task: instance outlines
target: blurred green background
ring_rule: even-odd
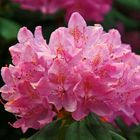
[[[34,30],[37,25],[41,25],[43,28],[43,34],[47,41],[49,40],[49,37],[52,31],[61,26],[66,26],[65,19],[64,21],[64,16],[65,14],[63,10],[56,13],[52,15],[45,15],[39,12],[33,12],[25,10],[20,9],[20,6],[16,4],[11,3],[9,0],[0,0],[0,68],[5,65],[11,63],[11,60],[10,55],[8,49],[11,45],[14,45],[17,41],[17,33],[20,27],[24,26],[28,27],[31,31],[35,31]],[[101,23],[106,31],[107,31],[112,28],[114,28],[118,29],[122,36],[122,40],[124,43],[128,43],[132,45],[132,50],[138,54],[140,54],[140,0],[114,0],[113,3],[112,9],[105,17],[104,21]],[[36,130],[29,130],[26,134],[22,134],[21,130],[12,128],[8,123],[9,122],[13,123],[15,120],[15,116],[5,111],[3,106],[4,105],[0,104],[0,140],[18,140],[21,138],[28,137],[32,135],[35,131]],[[96,24],[92,21],[88,21],[88,25],[93,25]],[[3,84],[3,82],[0,76],[0,88]],[[140,134],[140,128],[135,126],[135,128]],[[133,140],[129,138],[128,138],[128,139]]]

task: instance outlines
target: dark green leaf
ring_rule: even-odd
[[[132,131],[131,127],[129,127],[126,123],[125,125],[125,121],[124,123],[122,119],[118,117],[118,119],[117,117],[115,121],[118,127],[121,131],[122,134],[123,132],[123,134],[127,139],[132,140],[140,140],[136,137],[138,136]]]
[[[97,116],[90,114],[92,115],[89,115],[86,119],[87,125],[89,129],[89,130],[92,134],[97,140],[112,140],[112,139],[107,128],[103,125],[102,124],[102,123],[98,118]]]
[[[117,22],[121,22],[126,26],[124,27],[131,28],[139,28],[140,26],[140,25],[139,21],[134,20],[127,16],[122,13],[116,9],[115,8],[111,8],[113,9],[106,15],[104,20],[102,24],[104,26],[105,30],[108,30],[112,28],[115,28]]]
[[[133,28],[136,28],[140,26],[139,22],[135,20],[131,19],[131,18],[124,15],[119,11],[115,9],[113,11],[115,16],[116,16],[117,19],[125,24],[125,26]]]
[[[66,135],[66,136],[65,140],[78,140],[78,122],[74,122],[74,124],[73,122],[67,130]]]
[[[128,6],[130,8],[139,9],[140,11],[140,0],[117,0],[119,3],[125,6]]]
[[[58,121],[53,121],[53,122],[49,124],[34,135],[27,140],[60,140],[58,135],[59,133],[59,129],[60,129],[62,124],[62,120],[56,120]]]
[[[92,134],[91,134],[86,125],[86,123],[84,119],[83,121],[77,122],[72,123],[68,129],[67,130],[65,140],[96,140]]]
[[[16,38],[18,30],[19,30],[20,26],[16,23],[10,20],[4,18],[0,18],[0,36],[1,36],[5,39],[10,40]]]
[[[113,140],[127,140],[125,138],[116,133],[112,131],[109,131],[111,135]]]

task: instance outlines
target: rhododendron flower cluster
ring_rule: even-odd
[[[80,120],[86,117],[90,112],[94,112],[101,118],[106,117],[110,121],[120,114],[128,118],[136,123],[140,120],[139,109],[138,111],[139,104],[138,100],[140,96],[140,57],[132,52],[129,45],[122,44],[121,42],[120,35],[117,30],[113,29],[106,33],[103,29],[101,25],[87,26],[85,21],[79,13],[73,13],[70,19],[67,27],[61,27],[57,29],[52,33],[48,45],[41,34],[41,27],[36,27],[34,35],[25,27],[21,28],[18,34],[18,39],[19,43],[9,48],[12,58],[13,64],[2,68],[2,77],[5,83],[5,84],[0,90],[2,93],[2,98],[6,100],[5,109],[10,112],[15,114],[17,121],[12,125],[16,128],[22,128],[24,133],[29,128],[39,129],[56,118],[61,111],[69,113],[74,120]],[[137,120],[135,116],[137,113]]]
[[[111,9],[112,0],[83,0],[81,3],[81,0],[11,0],[14,2],[21,4],[22,8],[32,10],[37,10],[47,14],[49,13],[50,14],[54,13],[59,10],[62,9],[64,9],[66,12],[66,19],[68,20],[70,16],[73,12],[79,12],[85,19],[90,20],[98,21],[98,22],[103,20],[103,16]],[[90,14],[89,12],[90,10]]]

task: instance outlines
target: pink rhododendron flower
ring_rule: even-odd
[[[79,12],[85,19],[90,20],[96,21],[99,22],[103,20],[103,16],[111,9],[112,0],[83,0],[82,2],[79,0],[34,0],[11,0],[14,2],[21,4],[21,7],[25,9],[34,10],[40,11],[47,14],[50,13],[50,14],[54,13],[59,10],[62,9],[66,12],[66,19],[68,20],[70,16],[73,12]]]
[[[72,2],[64,7],[66,11],[66,19],[69,19],[70,15],[74,12],[78,12],[87,20],[93,20],[97,22],[99,22],[103,20],[103,16],[111,9],[112,0],[83,0],[81,3],[81,0],[71,0]]]
[[[21,6],[23,9],[27,9],[35,11],[38,10],[36,11],[40,11],[44,13],[53,13],[57,11],[60,7],[59,2],[58,0],[11,0],[14,2],[21,4]]]
[[[117,30],[113,29],[107,33],[103,31],[102,25],[87,26],[85,21],[79,13],[73,13],[70,19],[67,27],[60,27],[52,33],[48,45],[41,34],[41,27],[36,27],[34,35],[25,27],[21,28],[18,34],[18,39],[19,43],[9,48],[12,58],[13,65],[12,63],[7,67],[3,67],[1,72],[5,85],[0,90],[3,99],[6,100],[5,109],[17,116],[17,121],[12,125],[16,128],[21,127],[24,133],[29,128],[39,129],[54,119],[62,110],[69,113],[76,120],[81,120],[91,112],[95,113],[101,117],[105,117],[111,120],[121,113],[132,121],[136,114],[139,118],[139,113],[138,109],[139,105],[137,101],[140,97],[140,57],[132,52],[129,45],[123,44],[121,42],[120,35]]]

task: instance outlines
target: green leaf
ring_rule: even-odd
[[[112,131],[109,131],[111,135],[113,140],[127,140],[125,138],[116,133]]]
[[[115,14],[113,10],[113,8],[105,17],[102,23],[103,26],[106,31],[107,31],[112,28],[115,28],[116,23],[116,19]]]
[[[59,136],[59,131],[61,127],[62,123],[62,120],[59,120],[55,121],[51,122],[53,123],[47,124],[47,126],[42,129],[34,135],[27,140],[60,140],[58,134]]]
[[[16,38],[17,34],[18,31],[20,27],[17,23],[7,19],[3,18],[0,17],[0,36],[7,40],[10,40]]]
[[[115,121],[115,122],[122,132],[127,132],[128,131],[128,127],[123,120],[119,117],[117,117]]]
[[[105,123],[101,122],[96,115],[92,114],[81,121],[74,121],[70,119],[56,120],[49,124],[34,135],[27,140],[127,140],[121,136],[115,132],[114,133],[114,129],[111,128],[111,130],[107,127],[106,127]]]
[[[89,129],[89,130],[92,134],[97,140],[112,140],[111,135],[110,137],[109,131],[102,123],[98,118],[97,116],[90,114],[92,115],[89,115],[86,119],[87,125]]]
[[[95,140],[95,138],[91,133],[87,127],[87,125],[85,121],[83,121],[85,120],[81,121],[79,125],[80,125],[79,128],[79,129],[81,140],[86,140],[84,139],[89,140]]]
[[[126,26],[124,27],[131,28],[135,28],[135,29],[140,27],[140,22],[132,19],[129,17],[125,15],[116,9],[115,8],[111,8],[113,9],[106,15],[104,20],[102,24],[103,25],[105,30],[108,30],[112,28],[116,28],[116,24],[117,22],[121,22]]]
[[[138,28],[140,25],[140,23],[138,21],[134,20],[129,17],[124,15],[119,11],[115,9],[113,10],[115,17],[116,15],[116,19],[117,19],[124,23],[126,27],[127,26],[129,28]]]
[[[140,0],[117,0],[119,3],[132,9],[133,8],[139,10],[140,10]]]
[[[133,131],[131,127],[126,124],[125,125],[125,121],[124,123],[122,119],[118,117],[119,118],[116,118],[115,122],[118,127],[121,131],[122,134],[123,132],[123,134],[127,139],[132,140],[139,140],[139,138],[137,138],[137,136]]]
[[[83,120],[79,122],[75,122],[71,124],[67,130],[65,140],[96,140],[95,137],[91,134],[86,125],[86,124],[85,120]]]
[[[75,122],[74,123],[73,122],[67,130],[65,140],[78,140],[78,124],[79,123]]]

